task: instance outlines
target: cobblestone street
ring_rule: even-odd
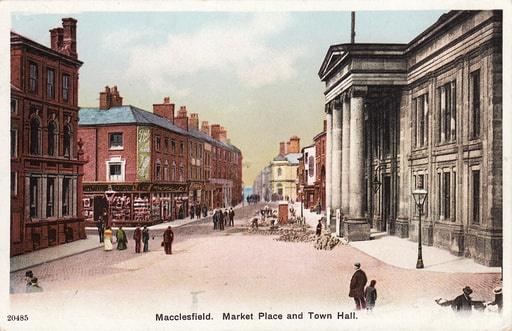
[[[348,289],[353,270],[353,262],[359,260],[369,279],[376,279],[379,296],[377,306],[380,311],[389,311],[397,308],[408,309],[439,309],[434,303],[434,299],[441,297],[450,299],[460,294],[463,287],[469,284],[474,290],[473,298],[477,300],[492,300],[492,288],[500,284],[500,273],[448,273],[411,270],[390,266],[348,245],[338,246],[331,251],[315,250],[312,243],[295,243],[275,241],[275,236],[255,235],[242,231],[241,227],[247,224],[247,220],[237,217],[234,228],[227,228],[224,232],[213,231],[211,222],[201,221],[177,228],[175,232],[176,239],[171,257],[164,255],[160,245],[161,231],[153,231],[156,237],[150,244],[151,252],[144,254],[135,254],[133,242],[129,243],[128,250],[104,252],[101,248],[32,268],[44,289],[44,294],[19,294],[24,290],[23,270],[11,274],[11,285],[16,293],[10,296],[12,307],[30,307],[30,303],[43,295],[48,303],[79,300],[81,304],[95,300],[95,308],[87,305],[87,309],[98,309],[103,305],[128,316],[135,302],[144,303],[144,310],[155,313],[161,311],[189,310],[201,312],[226,311],[222,309],[252,310],[256,307],[279,311],[291,307],[316,307],[327,310],[353,310],[353,301],[348,296]],[[256,207],[252,206],[239,211],[237,216],[250,215]],[[104,296],[108,298],[107,303],[100,299]]]

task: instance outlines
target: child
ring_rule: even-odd
[[[375,280],[371,280],[370,285],[366,287],[365,291],[364,292],[367,305],[367,309],[371,311],[374,308],[377,297],[377,291],[375,287],[376,283],[376,281]]]

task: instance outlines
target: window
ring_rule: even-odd
[[[180,144],[180,155],[183,155],[184,153],[184,144],[182,141]]]
[[[11,114],[17,114],[18,112],[18,100],[16,99],[11,99]]]
[[[315,161],[314,156],[309,156],[308,164],[309,170],[309,177],[313,177],[314,175],[314,171]]]
[[[31,119],[30,126],[30,153],[34,155],[39,155],[40,153],[40,123],[39,118],[35,117]]]
[[[418,147],[425,147],[428,143],[428,94],[424,94],[414,99],[412,104],[413,138],[413,146]]]
[[[282,175],[282,169],[279,167],[277,170],[277,175],[280,176]]]
[[[65,73],[62,77],[62,97],[63,101],[68,101],[69,99],[69,90],[70,76],[66,74]]]
[[[47,98],[54,99],[55,95],[55,71],[52,69],[47,69]]]
[[[169,139],[167,138],[164,139],[164,144],[165,152],[168,152],[169,148]]]
[[[62,216],[66,216],[70,215],[71,197],[71,179],[69,178],[63,178],[62,195]]]
[[[11,195],[16,196],[17,196],[17,172],[11,172],[11,183],[10,181],[11,187]]]
[[[164,170],[164,180],[168,181],[169,179],[169,166],[167,161],[165,161]]]
[[[51,121],[48,125],[48,131],[47,129],[48,139],[48,155],[53,157],[56,153],[57,148],[56,147],[58,139],[57,131],[57,127],[54,121]]]
[[[155,149],[156,151],[160,151],[161,140],[160,136],[156,136],[155,139]]]
[[[184,179],[184,168],[183,163],[180,163],[179,170],[179,181],[183,181]]]
[[[110,133],[109,136],[109,149],[120,150],[118,149],[123,149],[123,134],[121,133],[115,132],[117,133]]]
[[[173,139],[171,142],[171,147],[173,155],[174,154],[176,153],[176,143]]]
[[[159,180],[161,179],[161,164],[159,160],[157,160],[156,163],[156,169],[155,173],[156,175],[156,179]]]
[[[471,103],[471,121],[472,123],[471,138],[475,139],[480,136],[480,116],[481,118],[480,111],[480,72],[481,71],[477,70],[471,74],[470,81],[471,93],[470,97]]]
[[[38,65],[32,62],[29,62],[29,92],[36,94],[39,91],[37,90],[38,84]]]
[[[55,199],[54,195],[55,189],[55,178],[51,177],[47,177],[47,190],[46,195],[47,199],[46,212],[46,217],[50,217],[54,216],[54,211]]]
[[[450,188],[451,190],[450,179],[451,173],[449,172],[444,172],[443,175],[443,203],[444,219],[450,219],[451,215],[450,204]]]
[[[480,222],[480,170],[473,170],[472,173],[472,223],[477,224],[481,223]]]
[[[31,177],[29,181],[29,201],[30,217],[37,217],[38,213],[38,178],[32,177]]]
[[[71,127],[68,123],[64,128],[64,135],[63,139],[64,147],[64,156],[70,157],[71,155],[72,134],[71,130]]]
[[[173,160],[172,166],[172,170],[171,177],[172,175],[171,179],[174,181],[175,181],[177,177],[176,176],[176,164]]]
[[[122,168],[121,163],[110,163],[109,166],[109,180],[112,181],[117,181],[121,179],[122,172]]]
[[[11,129],[11,156],[12,158],[16,158],[17,156],[18,136],[18,130],[16,129]]]
[[[456,137],[456,88],[454,81],[440,87],[438,90],[439,100],[439,128],[438,139],[440,143],[454,141]]]

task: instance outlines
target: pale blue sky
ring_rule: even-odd
[[[151,110],[152,104],[161,102],[164,96],[170,96],[176,106],[187,105],[188,112],[198,112],[201,120],[222,124],[226,128],[233,143],[242,149],[247,166],[244,170],[244,183],[250,186],[256,174],[278,152],[278,143],[294,135],[301,137],[301,146],[310,145],[313,136],[321,130],[323,119],[323,85],[316,75],[329,45],[350,42],[350,12],[289,12],[267,13],[209,12],[168,12],[118,13],[86,12],[78,14],[25,15],[18,13],[12,14],[12,29],[49,47],[49,29],[60,26],[60,18],[71,16],[78,20],[77,43],[79,58],[85,63],[80,71],[79,106],[97,106],[99,92],[106,85],[117,85],[125,103]],[[356,12],[356,42],[381,43],[407,43],[438,19],[442,11],[382,11],[378,12]]]

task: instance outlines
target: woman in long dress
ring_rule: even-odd
[[[110,227],[107,227],[104,232],[104,250],[106,251],[110,251],[113,249],[112,240],[112,229],[111,231]]]

